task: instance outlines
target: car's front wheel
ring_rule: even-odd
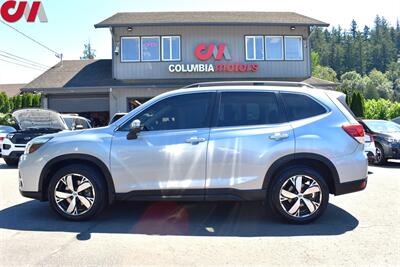
[[[105,207],[107,202],[106,195],[106,187],[102,175],[95,168],[81,164],[74,164],[62,168],[53,175],[50,182],[48,190],[48,196],[50,204],[54,211],[66,219],[76,221],[80,221],[89,219],[100,213]]]
[[[320,173],[306,166],[298,166],[285,170],[276,176],[273,183],[269,198],[273,209],[286,220],[290,222],[299,224],[308,223],[320,217],[327,208],[329,197],[329,189],[324,179]]]
[[[378,142],[376,145],[376,164],[379,165],[385,165],[383,164],[387,163],[387,159],[386,159],[383,147]]]

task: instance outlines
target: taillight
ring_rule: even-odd
[[[360,124],[352,124],[350,125],[343,125],[342,127],[344,131],[352,137],[358,142],[362,144],[364,144],[365,141],[364,138],[365,135],[363,126]]]
[[[0,137],[0,141],[3,141],[4,139],[4,137]]]

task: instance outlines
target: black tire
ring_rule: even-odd
[[[327,207],[329,199],[329,189],[327,183],[319,172],[307,166],[295,166],[285,169],[277,175],[275,177],[269,191],[268,199],[272,209],[288,222],[296,224],[303,224],[311,222],[317,219],[323,214]],[[289,182],[290,178],[295,176],[303,176],[306,178],[301,178],[308,183],[308,182],[312,181],[306,177],[308,177],[313,179],[319,186],[322,196],[317,193],[311,195],[319,201],[319,205],[313,212],[306,216],[307,211],[310,211],[305,204],[305,201],[294,198],[286,201],[281,205],[280,197],[282,185],[289,186],[291,182]],[[290,207],[290,205],[294,206],[294,203],[298,200],[300,204],[299,212],[305,212],[304,217],[292,215],[287,212],[284,208],[283,205]],[[294,186],[293,190],[295,190]]]
[[[7,158],[3,158],[5,162],[8,166],[10,166],[14,167],[18,165],[19,159]]]
[[[48,189],[48,197],[51,208],[59,215],[67,220],[76,221],[82,221],[90,219],[101,213],[107,205],[107,188],[102,174],[96,169],[90,166],[82,164],[72,164],[74,165],[69,165],[62,168],[54,174],[50,181]],[[71,202],[66,199],[57,203],[55,195],[56,186],[62,186],[64,185],[58,182],[64,177],[70,174],[76,174],[73,176],[79,183],[80,176],[81,176],[89,180],[92,186],[90,188],[90,193],[94,192],[94,200],[89,209],[82,214],[69,214],[64,211],[61,206],[66,206]],[[82,201],[78,200],[80,198],[76,196],[76,210],[80,208],[85,208]],[[78,187],[80,185],[75,182],[74,186]],[[91,191],[93,187],[93,191]]]
[[[378,165],[385,165],[387,162],[387,158],[385,156],[384,150],[381,144],[377,143],[376,142],[376,147],[377,151],[376,155],[376,159],[375,163]]]

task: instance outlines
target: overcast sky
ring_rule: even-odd
[[[385,17],[393,26],[400,17],[400,0],[366,0],[362,1],[340,0],[331,1],[318,0],[194,0],[109,0],[42,0],[48,19],[48,23],[27,23],[23,18],[12,26],[31,36],[57,52],[63,53],[65,59],[78,59],[82,55],[83,45],[89,38],[97,53],[97,58],[111,58],[111,43],[110,34],[107,29],[94,29],[93,25],[118,12],[159,11],[293,11],[329,23],[333,26],[339,25],[348,29],[352,19],[356,20],[361,30],[365,25],[372,26],[374,18],[378,14]],[[0,50],[4,51],[50,66],[55,64],[59,61],[53,54],[0,23]],[[43,72],[14,65],[0,61],[0,83],[28,83]],[[5,0],[0,0],[1,4]]]

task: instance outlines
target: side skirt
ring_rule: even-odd
[[[161,190],[143,190],[133,191],[126,193],[116,193],[116,200],[119,201],[258,201],[266,199],[266,190],[262,189],[256,190],[241,190],[229,188],[223,188],[221,189],[184,189],[180,190],[175,189]]]

